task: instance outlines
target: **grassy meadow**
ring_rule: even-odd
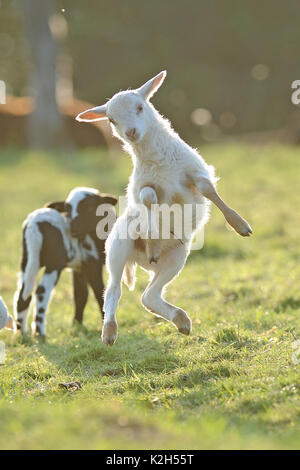
[[[7,357],[5,365],[0,365],[0,449],[275,449],[300,448],[300,364],[293,362],[293,342],[300,338],[300,227],[299,218],[300,196],[300,148],[282,146],[250,147],[227,144],[209,146],[200,149],[207,161],[216,166],[216,173],[221,176],[218,188],[224,199],[248,220],[254,231],[252,238],[243,239],[227,228],[221,214],[214,208],[206,229],[204,249],[192,252],[182,273],[168,288],[166,298],[185,309],[194,322],[191,337],[180,335],[172,325],[145,312],[139,300],[147,282],[147,275],[139,269],[136,290],[130,293],[125,286],[118,311],[119,337],[113,348],[103,345],[100,339],[101,323],[96,304],[91,294],[86,310],[83,328],[72,327],[73,311],[71,275],[65,270],[56,289],[48,314],[47,342],[43,343],[29,337],[23,339],[7,330],[0,331],[0,340],[5,342]],[[64,198],[72,187],[79,185],[91,186],[119,195],[124,193],[131,167],[130,157],[100,149],[66,153],[27,152],[18,150],[1,151],[0,156],[0,292],[11,311],[21,252],[21,224],[26,215],[48,201]],[[82,381],[82,389],[74,392],[61,389],[59,382]]]

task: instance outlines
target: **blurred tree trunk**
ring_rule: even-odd
[[[24,14],[27,31],[27,35],[31,51],[33,63],[33,69],[29,85],[34,90],[35,110],[30,116],[28,124],[28,140],[30,146],[47,148],[51,147],[68,145],[69,141],[65,131],[64,121],[58,109],[56,99],[56,69],[57,45],[51,33],[49,25],[49,21],[51,14],[52,0],[22,0],[20,4]]]

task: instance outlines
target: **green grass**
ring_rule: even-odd
[[[15,337],[7,330],[0,331],[0,339],[6,343],[7,361],[0,368],[0,448],[39,449],[59,448],[114,449],[154,448],[261,449],[300,448],[300,366],[292,362],[292,344],[300,335],[300,231],[299,216],[300,198],[299,183],[300,161],[298,147],[246,147],[227,145],[201,149],[207,161],[215,165],[220,178],[219,189],[224,198],[250,222],[255,232],[250,239],[242,239],[227,229],[219,212],[214,209],[207,227],[204,250],[192,252],[182,274],[168,287],[167,298],[187,311],[194,322],[191,337],[180,336],[172,325],[154,317],[143,309],[139,300],[147,281],[146,274],[139,269],[137,287],[133,293],[124,288],[118,312],[119,338],[111,349],[100,342],[101,323],[94,298],[90,298],[85,313],[84,328],[72,328],[73,309],[70,273],[64,272],[53,299],[48,316],[48,340],[43,344],[35,339]],[[0,291],[11,310],[20,256],[21,222],[28,213],[48,201],[64,197],[74,185],[90,185],[115,194],[123,194],[131,169],[130,158],[102,150],[65,154],[27,153],[13,150],[0,153],[0,204],[1,210]],[[72,392],[60,389],[59,382],[82,380],[83,390]]]

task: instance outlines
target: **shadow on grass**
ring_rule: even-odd
[[[144,333],[131,333],[121,332],[120,336],[112,347],[107,346],[101,342],[100,331],[90,330],[85,327],[75,328],[70,333],[67,337],[61,341],[38,342],[38,346],[41,353],[47,360],[58,367],[62,373],[77,375],[83,378],[94,379],[98,380],[104,376],[112,376],[117,377],[128,374],[153,371],[170,371],[178,367],[178,360],[172,352],[166,351],[165,347],[157,342],[153,336],[148,336]]]
[[[296,310],[300,309],[300,299],[298,298],[290,297],[286,297],[286,298],[280,301],[275,308],[275,312],[278,313],[284,313],[287,309]]]

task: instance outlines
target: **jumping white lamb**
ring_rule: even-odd
[[[214,168],[208,165],[200,155],[180,138],[166,119],[162,117],[149,101],[164,81],[167,72],[163,71],[136,90],[121,91],[115,95],[104,105],[90,109],[78,115],[77,121],[95,121],[109,118],[114,135],[126,144],[125,148],[132,157],[134,167],[127,190],[128,204],[125,212],[117,221],[106,243],[107,265],[109,280],[104,303],[105,318],[102,333],[102,341],[111,346],[117,338],[116,310],[121,294],[121,276],[130,288],[134,287],[135,269],[137,264],[151,273],[150,282],[142,297],[142,302],[146,309],[152,313],[174,323],[179,332],[189,335],[191,328],[191,320],[183,310],[165,301],[162,295],[164,288],[182,269],[186,261],[195,231],[204,226],[209,217],[209,201],[213,202],[222,212],[228,223],[242,236],[249,236],[252,232],[248,223],[236,212],[225,204],[216,191],[215,186]],[[168,207],[179,206],[184,213],[189,208],[191,217],[190,229],[185,231],[178,236],[175,225],[171,220],[168,238],[162,235],[161,227],[157,223],[157,217],[151,214],[164,205]],[[151,221],[145,233],[135,222],[135,213],[140,204],[147,208],[146,217]]]

